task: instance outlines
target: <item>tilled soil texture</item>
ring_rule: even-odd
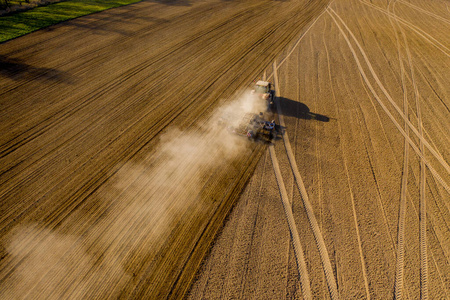
[[[278,117],[286,132],[264,156],[206,260],[190,293],[191,298],[258,299],[450,299],[450,117],[450,13],[446,1],[377,1],[351,0],[333,2],[297,39],[297,45],[283,52],[265,74],[276,84],[279,104]]]
[[[241,90],[260,74],[306,25],[324,11],[327,1],[145,1],[66,22],[5,43],[0,44],[0,240],[0,298],[155,298],[180,297],[185,294],[209,246],[263,153],[264,145],[230,135],[217,125],[218,106],[238,105],[246,93]]]

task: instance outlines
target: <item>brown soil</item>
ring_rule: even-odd
[[[448,299],[450,295],[450,173],[448,168],[450,139],[449,46],[450,15],[444,1],[354,1],[334,1],[309,29],[305,28],[298,45],[286,50],[276,59],[280,121],[285,123],[288,141],[280,140],[275,143],[275,156],[267,151],[206,260],[190,293],[191,298],[254,299],[303,299],[311,295],[315,299],[393,299]],[[293,242],[293,233],[287,221],[289,216],[281,200],[282,190],[276,179],[273,159],[279,164],[297,228],[310,285],[302,282]],[[296,168],[286,154],[291,149],[295,156]],[[298,185],[292,171],[299,171],[301,181]],[[319,251],[321,238],[325,244],[326,251]],[[267,68],[267,75],[272,77],[273,68]],[[319,234],[315,233],[314,218],[319,228]],[[314,213],[311,217],[308,213],[309,204]],[[302,184],[305,188],[305,195],[300,192]],[[339,293],[334,294],[334,282]],[[331,273],[326,267],[331,264]]]
[[[0,246],[0,298],[180,298],[188,292],[191,298],[328,298],[419,298],[442,299],[450,297],[450,171],[448,166],[450,137],[449,84],[449,13],[444,1],[334,1],[327,7],[328,1],[147,1],[73,20],[0,45]],[[242,96],[242,89],[260,75],[275,82],[279,100],[278,118],[287,131],[268,152],[265,145],[231,136],[216,126],[216,112]],[[280,199],[283,185],[292,211]],[[298,276],[306,268],[309,281]],[[300,246],[293,250],[292,233]],[[235,207],[223,227],[224,220],[236,202]]]
[[[216,234],[252,173],[264,149],[262,144],[251,144],[217,128],[216,109],[232,102],[278,54],[326,5],[325,1],[307,2],[257,1],[147,1],[66,22],[0,45],[0,196],[1,200],[0,217],[0,298],[156,298],[179,297],[185,294]]]

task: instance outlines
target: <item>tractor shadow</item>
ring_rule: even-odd
[[[282,111],[282,115],[285,116],[294,117],[300,119],[310,120],[314,120],[322,122],[330,122],[330,117],[316,113],[310,111],[309,107],[303,103],[299,102],[283,97],[280,97],[275,100],[280,102]]]

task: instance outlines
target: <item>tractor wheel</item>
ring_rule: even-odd
[[[272,130],[270,133],[270,140],[274,140],[276,138],[277,134],[275,130]]]

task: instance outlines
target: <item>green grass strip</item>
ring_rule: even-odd
[[[108,9],[142,1],[140,0],[71,0],[69,1],[59,2],[45,6],[37,7],[23,12],[13,13],[15,14],[0,17],[0,43],[29,33],[61,22]]]

